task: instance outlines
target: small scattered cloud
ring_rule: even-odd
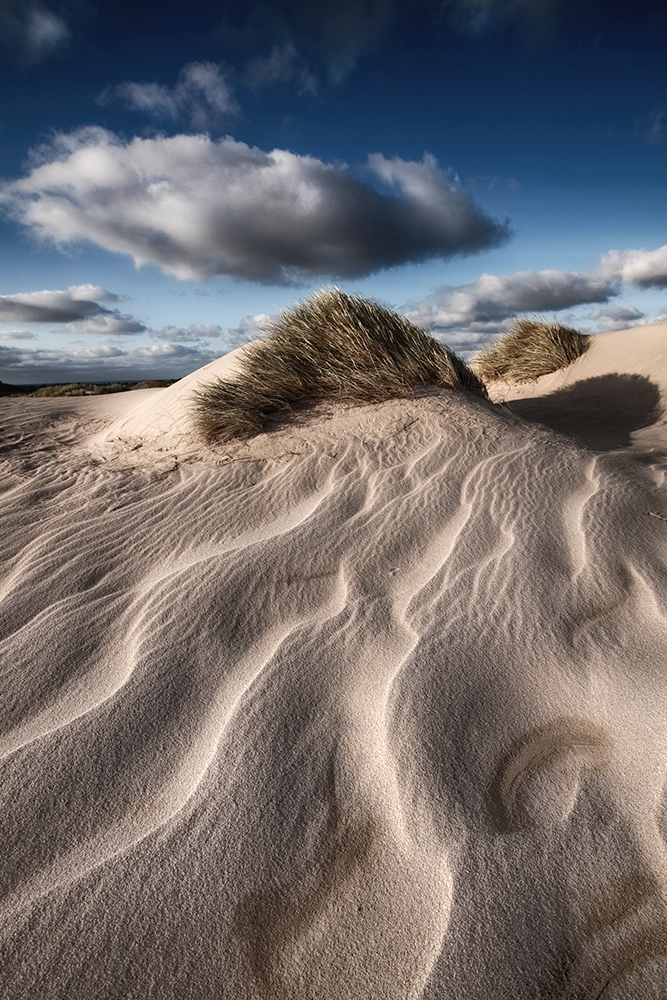
[[[70,32],[63,19],[48,9],[33,9],[30,15],[27,26],[27,37],[30,44],[37,50],[55,49],[70,39]]]
[[[37,339],[35,334],[27,331],[14,331],[0,332],[0,340],[10,341],[33,340]]]
[[[663,105],[655,108],[638,123],[639,133],[649,145],[656,146],[667,140],[667,108]]]
[[[510,24],[518,24],[531,42],[540,42],[551,36],[556,28],[566,7],[567,0],[443,0],[439,8],[441,17],[445,18],[454,28],[462,33],[474,36],[487,33]]]
[[[148,328],[145,324],[127,315],[112,311],[67,323],[66,328],[68,332],[76,334],[112,335],[134,335],[146,332]]]
[[[632,328],[637,326],[644,325],[648,322],[646,315],[634,306],[627,306],[617,305],[595,309],[585,315],[585,319],[596,322],[596,326],[587,332],[594,333],[605,333]]]
[[[57,323],[66,323],[106,314],[110,315],[111,311],[100,305],[99,301],[119,301],[119,297],[101,287],[89,285],[71,286],[65,290],[48,290],[0,296],[0,322]]]
[[[316,96],[319,88],[317,79],[295,48],[291,41],[281,45],[275,45],[268,56],[251,58],[246,64],[242,80],[249,88],[256,90],[266,87],[295,82],[300,96],[307,95]]]
[[[220,24],[215,34],[226,49],[249,54],[245,71],[251,75],[263,66],[269,70],[273,66],[280,71],[280,57],[290,56],[293,65],[300,68],[288,79],[295,79],[303,92],[309,92],[310,84],[304,89],[301,69],[305,66],[308,77],[312,76],[312,87],[320,86],[316,76],[334,85],[340,85],[356,67],[359,57],[376,47],[396,19],[401,5],[397,0],[366,0],[362,4],[356,0],[311,0],[306,4],[299,0],[277,0],[271,3],[259,0],[244,5],[243,16],[234,22],[228,17]],[[267,54],[257,59],[257,52]]]
[[[159,120],[187,121],[193,130],[202,131],[216,127],[222,119],[238,112],[238,105],[233,97],[231,88],[221,65],[210,62],[191,62],[181,70],[176,84],[172,87],[157,83],[133,82],[126,81],[114,87],[106,87],[98,98],[98,103],[106,104],[118,98],[131,110],[141,112]]]
[[[367,180],[357,179],[345,164],[328,164],[318,159],[277,149],[268,153],[228,137],[215,141],[205,134],[124,140],[95,126],[60,135],[35,154],[29,175],[0,187],[0,202],[17,219],[38,235],[59,244],[87,240],[110,251],[132,255],[137,266],[152,263],[176,278],[197,280],[216,275],[276,284],[295,284],[314,277],[363,277],[385,268],[473,253],[504,243],[510,236],[509,225],[488,216],[450,172],[440,169],[434,158],[426,155],[420,163],[371,154],[366,169]]]
[[[481,191],[490,194],[516,194],[521,188],[521,184],[517,177],[497,175],[489,175],[478,177],[465,178],[466,187],[474,193]]]
[[[152,337],[162,342],[185,343],[199,343],[210,340],[212,338],[219,338],[223,332],[221,327],[216,324],[202,324],[196,323],[184,328],[172,326],[168,326],[151,332]]]
[[[273,320],[277,319],[277,314],[263,314],[248,315],[243,317],[236,328],[229,328],[226,333],[226,342],[229,346],[230,350],[259,337],[264,335],[267,327]]]
[[[49,4],[38,0],[0,0],[0,44],[7,52],[8,58],[26,65],[33,65],[50,56],[59,55],[68,49],[73,37],[72,27],[80,26],[94,11],[88,0],[53,0]]]

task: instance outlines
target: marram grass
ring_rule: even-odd
[[[413,398],[416,387],[429,385],[455,390],[466,390],[487,399],[486,387],[474,372],[448,348],[398,314],[370,300],[333,290],[320,292],[285,312],[267,329],[267,336],[248,345],[238,374],[226,381],[219,378],[200,389],[196,396],[194,419],[207,440],[223,442],[255,436],[272,423],[288,421],[293,413],[317,402],[376,403],[395,398]]]
[[[483,350],[471,360],[471,366],[479,377],[486,382],[500,380],[516,383],[525,383],[568,366],[587,351],[590,345],[590,338],[576,330],[557,323],[549,323],[525,317],[517,320],[510,330],[489,347]]]

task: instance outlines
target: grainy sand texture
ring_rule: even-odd
[[[667,324],[600,336],[571,367],[520,387],[493,383],[490,402],[465,392],[426,388],[410,400],[323,407],[246,441],[206,445],[191,426],[192,391],[213,374],[233,378],[243,349],[170,387],[112,396],[0,400],[2,575],[0,613],[0,997],[5,1000],[655,1000],[667,998],[667,464]]]

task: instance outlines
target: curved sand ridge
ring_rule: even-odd
[[[3,401],[5,461],[0,517],[6,565],[1,588],[2,657],[0,995],[9,999],[177,998],[510,1000],[659,997],[667,979],[667,875],[663,789],[667,780],[667,502],[663,453],[589,449],[466,394],[441,393],[350,410],[218,450],[205,448],[170,472],[147,450],[144,469],[121,462],[120,420],[136,445],[137,428],[110,398]],[[104,420],[116,437],[114,462],[100,462]],[[172,389],[147,391],[139,407],[163,402]],[[623,431],[635,443],[637,417]]]

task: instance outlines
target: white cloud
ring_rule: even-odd
[[[0,339],[6,341],[33,340],[37,339],[34,333],[26,331],[10,331],[6,332],[0,333]]]
[[[27,26],[27,35],[29,43],[37,49],[54,49],[70,38],[70,32],[62,18],[47,9],[38,10],[32,9]]]
[[[39,0],[0,0],[0,45],[7,50],[7,58],[32,65],[50,54],[57,54],[71,41],[71,32],[67,21],[79,20],[86,17],[91,8],[86,0],[55,0],[54,5],[57,11]]]
[[[271,314],[263,314],[247,315],[242,318],[236,328],[228,328],[226,335],[226,341],[229,350],[251,341],[265,334],[267,325],[277,318],[277,314],[269,315]]]
[[[587,303],[606,302],[617,293],[616,286],[603,276],[592,272],[567,272],[555,270],[525,271],[502,276],[484,274],[474,282],[466,285],[444,287],[418,302],[408,304],[402,309],[412,321],[443,334],[452,331],[470,334],[472,342],[477,342],[505,329],[508,321],[520,313],[556,311]]]
[[[582,305],[608,302],[620,294],[624,285],[642,288],[667,286],[667,245],[652,251],[642,250],[610,251],[593,267],[583,272],[568,272],[556,270],[524,271],[502,276],[484,274],[474,282],[459,286],[444,286],[419,301],[406,303],[401,310],[414,322],[429,329],[455,349],[465,352],[485,344],[494,336],[505,331],[519,315],[527,313],[556,313]],[[651,321],[634,306],[618,304],[594,309],[581,318],[598,324],[586,332],[604,333],[646,324]],[[565,316],[565,322],[580,325],[582,320],[574,316]]]
[[[296,80],[298,93],[302,96],[306,94],[314,96],[318,93],[318,81],[305,62],[298,53],[293,43],[290,41],[282,45],[274,45],[268,57],[255,57],[247,62],[242,81],[253,90],[277,84],[285,84]]]
[[[596,309],[586,314],[585,319],[597,322],[596,326],[588,332],[595,333],[605,333],[627,329],[645,324],[649,322],[645,314],[633,306],[623,306],[619,305]]]
[[[48,290],[0,296],[0,322],[27,322],[32,323],[55,322],[73,322],[84,318],[111,313],[107,309],[99,305],[99,301],[119,301],[119,297],[97,286],[88,285],[72,286],[65,290]]]
[[[90,284],[69,286],[67,290],[47,290],[0,296],[0,322],[55,323],[64,323],[67,331],[74,334],[123,335],[147,332],[147,326],[133,317],[121,313],[116,309],[110,309],[100,305],[100,301],[116,302],[121,301],[121,297],[101,287]],[[24,339],[33,335],[25,334]]]
[[[124,315],[114,311],[68,323],[66,327],[67,331],[76,334],[114,335],[134,335],[148,331],[146,325],[130,316]]]
[[[655,287],[662,288],[667,287],[667,244],[655,250],[633,249],[622,251],[613,250],[603,256],[598,267],[599,273],[611,280],[644,288]]]
[[[193,62],[184,66],[174,87],[153,83],[125,82],[113,88],[106,88],[97,100],[101,103],[108,103],[115,94],[128,108],[148,114],[158,119],[187,120],[193,130],[205,130],[216,125],[221,118],[237,112],[238,108],[220,65],[210,62]]]
[[[216,142],[205,135],[182,135],[125,141],[96,126],[57,136],[51,145],[40,150],[29,175],[0,187],[0,200],[16,218],[41,236],[61,244],[86,239],[108,250],[131,255],[138,266],[151,262],[178,279],[197,279],[224,274],[237,278],[286,284],[317,276],[360,277],[390,266],[476,252],[507,240],[508,226],[487,216],[458,182],[427,155],[421,163],[370,156],[367,171],[392,189],[381,194],[372,184],[355,179],[345,164],[334,165],[279,149],[268,153],[227,137]]]
[[[213,338],[219,338],[222,334],[222,329],[219,325],[213,324],[203,324],[195,323],[186,328],[172,326],[168,326],[152,332],[153,337],[163,342],[186,343],[196,343]]]

